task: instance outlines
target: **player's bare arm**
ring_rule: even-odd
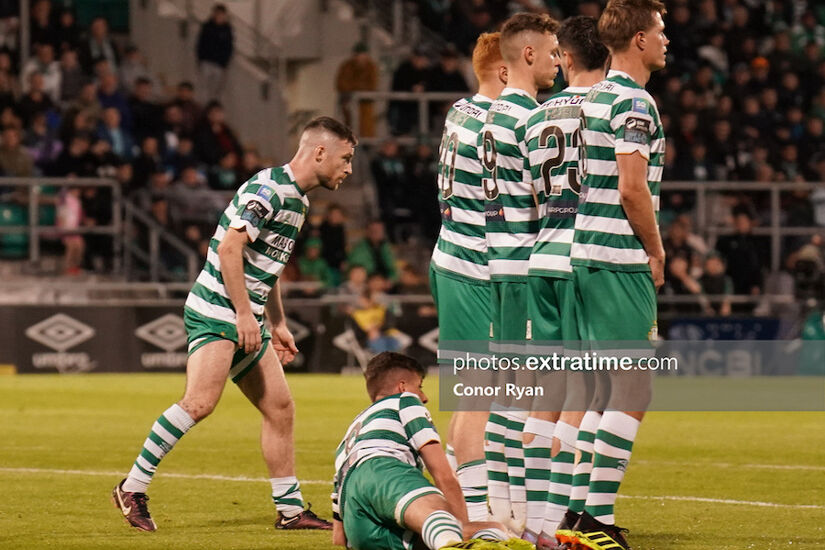
[[[248,353],[260,350],[262,342],[260,328],[251,310],[251,304],[245,287],[243,264],[243,248],[249,241],[246,231],[240,231],[229,227],[224,237],[218,247],[218,253],[221,264],[221,273],[224,279],[224,283],[237,316],[238,347]]]
[[[462,523],[468,523],[467,510],[462,491],[455,474],[449,465],[444,451],[439,442],[433,441],[421,447],[420,454],[425,466],[432,476],[435,484],[442,492],[448,504],[450,512]]]
[[[616,154],[619,176],[618,186],[622,205],[625,211],[629,222],[635,233],[640,239],[649,258],[649,263],[654,284],[658,290],[664,283],[664,268],[665,254],[655,215],[651,194],[647,182],[648,160],[637,151],[631,154]]]
[[[265,311],[270,322],[273,336],[272,345],[282,365],[290,363],[298,352],[293,335],[286,325],[286,321],[280,289],[280,281],[277,281],[271,292],[265,305]]]

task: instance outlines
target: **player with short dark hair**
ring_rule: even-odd
[[[593,17],[579,16],[564,20],[558,33],[559,45],[562,51],[561,67],[569,86],[553,96],[531,113],[525,125],[529,169],[537,199],[539,231],[530,256],[528,284],[528,311],[533,352],[545,354],[556,352],[577,353],[579,336],[577,307],[570,258],[570,252],[581,183],[580,158],[580,106],[592,85],[604,79],[609,53],[598,37],[597,22]],[[553,545],[556,531],[563,519],[572,527],[579,518],[575,513],[565,517],[571,494],[578,427],[589,403],[589,389],[581,373],[560,373],[549,374],[542,382],[548,393],[540,408],[535,405],[525,430],[525,465],[529,473],[550,470],[550,476],[527,475],[528,505],[527,523],[523,537],[545,548]]]
[[[657,333],[656,290],[664,283],[664,250],[658,227],[659,192],[664,162],[665,138],[661,120],[653,98],[644,88],[652,73],[665,67],[668,41],[664,32],[665,5],[660,0],[610,0],[599,21],[599,34],[611,52],[611,69],[606,79],[593,86],[582,106],[581,126],[584,176],[571,253],[578,300],[581,307],[583,338],[600,349],[613,349],[631,341],[630,349],[620,349],[621,355],[650,356]],[[610,398],[595,433],[592,470],[584,510],[574,529],[571,544],[595,550],[629,548],[620,528],[615,525],[614,505],[640,424],[651,397],[652,381],[647,371],[610,372]]]
[[[289,259],[308,208],[307,192],[320,186],[334,191],[351,173],[356,140],[349,128],[326,116],[310,121],[301,136],[298,150],[292,160],[283,166],[261,170],[241,186],[223,213],[209,246],[206,262],[186,300],[184,318],[189,344],[185,396],[163,413],[154,424],[128,476],[113,489],[114,502],[130,525],[145,531],[157,530],[148,510],[146,491],[161,460],[187,431],[214,410],[229,376],[263,416],[261,444],[278,513],[276,529],[331,529],[331,524],[305,509],[294,465],[293,434],[294,407],[282,366],[292,360],[298,351],[287,327],[280,296],[279,277]],[[264,325],[265,309],[272,327],[272,334]]]
[[[425,370],[416,360],[398,353],[384,352],[371,359],[365,370],[366,386],[372,404],[356,417],[336,450],[333,490],[333,544],[360,550],[403,550],[423,545],[432,550],[458,545],[465,537],[484,538],[487,548],[506,548],[485,541],[503,541],[506,537],[501,525],[489,522],[469,523],[461,490],[424,403],[428,400],[422,389]],[[433,478],[435,486],[422,475],[424,464]],[[475,548],[471,543],[460,548]]]
[[[527,278],[530,254],[538,229],[532,186],[528,175],[524,170],[527,152],[523,134],[518,131],[518,123],[539,105],[536,100],[537,90],[552,87],[558,70],[557,22],[546,14],[519,13],[510,18],[501,28],[501,52],[508,71],[508,84],[491,106],[478,143],[483,170],[482,182],[486,199],[485,212],[491,299],[491,321],[490,328],[491,350],[498,353],[505,342],[524,344],[527,324]],[[508,403],[494,403],[485,431],[485,455],[487,460],[490,508],[494,521],[509,522],[513,530],[520,533],[524,526],[527,504],[522,433],[528,412],[508,408]]]

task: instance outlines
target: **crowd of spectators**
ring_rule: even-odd
[[[0,17],[4,48],[0,48],[0,176],[99,177],[116,178],[122,194],[144,208],[159,223],[204,253],[221,201],[196,202],[198,189],[233,191],[263,164],[255,148],[244,148],[238,135],[227,122],[224,110],[219,100],[226,67],[232,55],[232,34],[225,7],[216,4],[211,19],[203,25],[199,36],[197,53],[204,90],[200,94],[192,82],[182,81],[168,86],[154,79],[141,52],[122,38],[111,36],[106,18],[95,17],[86,30],[77,26],[71,9],[59,9],[49,0],[36,0],[31,7],[31,57],[20,64],[16,39],[19,27]],[[40,222],[69,230],[82,226],[107,225],[112,219],[110,188],[92,187],[79,190],[45,189]],[[111,238],[99,235],[66,235],[61,239],[66,250],[66,272],[76,273],[83,269],[105,270],[112,257]],[[0,186],[5,203],[23,205],[27,199],[20,188]]]
[[[677,181],[825,182],[825,7],[794,0],[758,2],[746,0],[667,0],[666,33],[670,41],[666,69],[654,74],[647,87],[656,100],[668,140],[663,180]],[[731,192],[711,196],[714,209],[709,223],[719,226],[722,236],[698,248],[677,248],[668,258],[666,292],[676,294],[757,294],[765,292],[770,264],[770,240],[753,234],[754,228],[770,224],[769,194]],[[450,45],[438,54],[417,46],[393,71],[391,87],[392,91],[471,91],[471,82],[462,75],[478,33],[496,30],[505,19],[517,11],[549,12],[559,19],[578,14],[598,17],[605,2],[553,0],[449,0],[412,3],[422,23]],[[371,167],[382,216],[394,241],[404,241],[410,234],[396,227],[413,218],[429,245],[439,220],[428,221],[425,213],[435,209],[420,197],[436,197],[435,177],[420,182],[409,168],[414,159],[423,166],[420,154],[426,149],[434,165],[445,104],[429,110],[431,136],[421,134],[417,104],[396,102],[388,106],[388,128],[392,136],[375,148]],[[825,226],[825,190],[782,193],[782,226]],[[663,196],[660,221],[664,235],[679,235],[696,209],[695,193],[667,191]],[[782,267],[793,274],[799,249],[813,250],[808,236],[782,240]],[[731,304],[702,302],[703,312],[729,313]],[[542,93],[543,98],[566,85],[560,72],[555,87]],[[400,147],[398,137],[414,137],[419,145]],[[821,247],[814,246],[821,264],[825,256]]]

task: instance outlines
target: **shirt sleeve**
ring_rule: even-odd
[[[614,104],[611,125],[615,139],[615,154],[631,154],[637,151],[646,159],[650,160],[650,153],[652,137],[654,130],[654,118],[652,114],[653,106],[648,98],[641,97],[627,97]]]
[[[338,472],[336,472],[333,479],[333,490],[331,494],[333,518],[339,521],[343,521],[340,515],[339,496],[339,485]]]
[[[273,188],[265,184],[247,183],[242,188],[238,195],[238,207],[230,220],[229,227],[239,230],[245,230],[251,242],[255,241],[264,225],[281,209],[281,199]]]
[[[441,440],[433,424],[429,413],[418,397],[410,393],[403,393],[399,402],[399,418],[404,428],[408,443],[415,451],[419,451],[423,446],[431,442],[435,442],[440,444]]]

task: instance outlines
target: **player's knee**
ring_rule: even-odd
[[[210,400],[194,398],[184,398],[179,404],[189,415],[196,423],[211,414],[215,407],[216,403]]]
[[[273,421],[279,424],[292,423],[295,415],[295,409],[294,402],[290,396],[289,396],[270,401],[262,410],[262,411],[267,420]]]

